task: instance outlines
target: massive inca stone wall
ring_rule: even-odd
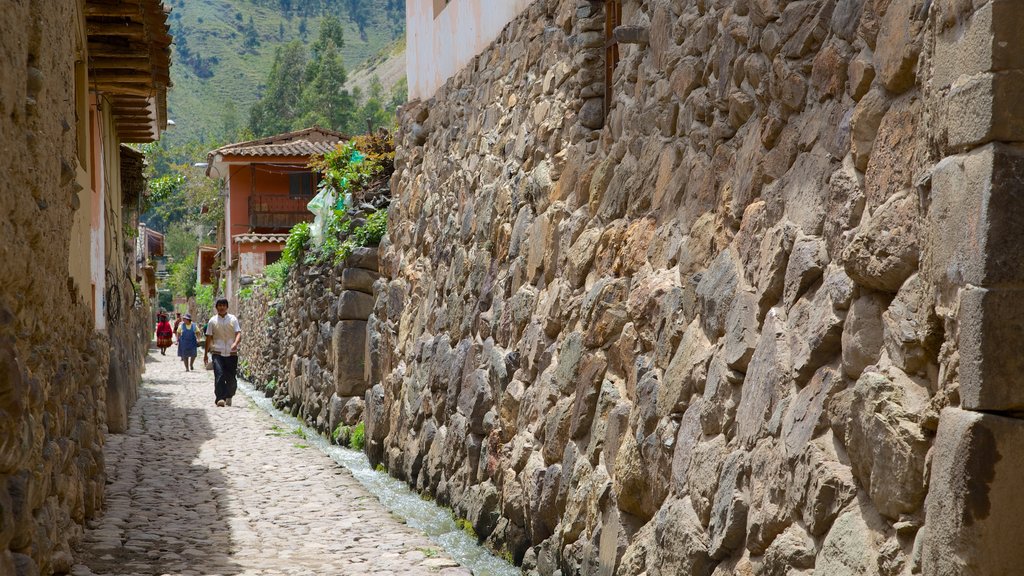
[[[1019,184],[1017,148],[992,142],[1021,140],[1020,117],[1010,108],[1018,83],[1021,9],[1016,3],[907,0],[625,0],[618,62],[607,120],[603,118],[603,2],[540,0],[429,101],[405,106],[390,216],[369,340],[374,386],[367,396],[367,450],[372,461],[463,514],[493,547],[511,552],[529,573],[561,574],[988,574],[1016,561],[1010,518],[1022,506],[1011,485],[1023,447],[1020,420],[968,410],[1012,412],[1021,408],[1015,356],[999,346],[1020,341],[1017,253],[1013,233]]]
[[[330,434],[340,425],[353,426],[362,420],[365,393],[367,389],[366,347],[367,321],[373,306],[373,285],[378,276],[377,248],[357,248],[346,261],[338,265],[300,263],[292,268],[283,293],[276,301],[265,289],[255,288],[250,297],[241,300],[239,317],[244,330],[240,353],[243,374],[274,399],[275,405],[305,420],[322,433]]]
[[[108,340],[95,330],[94,313],[80,297],[80,289],[69,280],[69,245],[74,211],[79,208],[73,187],[76,146],[74,82],[73,75],[77,16],[75,2],[54,1],[5,3],[0,19],[0,172],[3,181],[0,202],[0,261],[4,265],[0,280],[0,574],[47,574],[69,570],[72,561],[71,545],[82,532],[82,524],[100,510],[105,479],[102,452],[108,360]]]

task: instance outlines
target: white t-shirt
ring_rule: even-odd
[[[212,350],[215,354],[226,356],[232,354],[231,348],[234,341],[235,335],[241,331],[240,325],[236,316],[227,313],[223,318],[218,315],[214,315],[210,320],[206,330],[206,335],[212,338]]]

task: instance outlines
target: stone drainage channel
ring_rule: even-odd
[[[492,554],[477,543],[475,539],[458,528],[450,511],[422,498],[408,488],[406,484],[384,473],[372,469],[364,453],[334,445],[300,420],[277,409],[269,398],[248,383],[239,379],[239,388],[259,407],[292,430],[298,428],[302,430],[308,443],[325,453],[337,463],[350,471],[357,480],[387,508],[403,519],[410,526],[423,532],[462,565],[472,571],[475,576],[519,576],[520,572],[516,567]]]

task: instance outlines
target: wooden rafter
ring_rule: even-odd
[[[166,125],[166,93],[171,83],[169,71],[172,39],[167,21],[171,11],[164,8],[161,0],[85,0],[85,8],[89,61],[89,87],[105,95],[111,103],[114,116],[118,123],[118,134],[124,142],[149,142],[155,140]]]

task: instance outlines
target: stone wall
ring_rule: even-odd
[[[72,551],[86,521],[101,512],[105,479],[103,452],[104,433],[123,429],[127,413],[137,397],[150,323],[127,271],[134,254],[133,240],[125,237],[123,222],[134,220],[136,207],[125,207],[119,178],[122,160],[116,140],[109,136],[101,155],[104,205],[85,206],[96,193],[80,185],[91,178],[79,159],[74,72],[80,13],[76,3],[50,1],[7,5],[0,19],[0,135],[0,172],[5,186],[0,198],[0,261],[5,264],[0,280],[0,574],[65,574],[73,563]],[[105,219],[103,263],[94,262],[80,243],[95,215],[90,210],[101,210]],[[105,273],[104,309],[95,312],[85,298],[91,297],[89,285],[80,286],[73,276],[88,280],[94,266]],[[97,315],[106,323],[104,331],[96,331]],[[137,176],[141,178],[141,155],[137,157]]]
[[[1024,449],[1016,359],[1006,343],[1020,343],[1018,247],[1019,150],[995,141],[1020,141],[1024,128],[1011,107],[1019,90],[1021,4],[1009,1],[903,0],[625,0],[609,114],[603,116],[603,2],[539,0],[430,100],[405,107],[375,314],[370,320],[372,390],[367,393],[367,453],[394,475],[456,509],[493,548],[510,553],[530,574],[801,574],[860,575],[1009,573],[1021,561],[1011,518],[1024,504],[1012,487]]]
[[[275,405],[306,421],[322,433],[330,435],[339,425],[353,426],[361,421],[368,378],[366,371],[367,321],[373,306],[373,285],[378,276],[377,248],[358,248],[344,263],[311,265],[300,263],[291,268],[283,293],[275,301],[266,290],[256,287],[248,298],[241,298],[239,317],[244,332],[239,354],[243,375],[274,399]]]
[[[71,545],[82,532],[82,524],[100,510],[105,479],[102,454],[108,350],[107,337],[94,331],[93,313],[69,278],[69,240],[76,200],[73,188],[76,143],[73,72],[76,29],[75,2],[54,1],[6,3],[0,21],[0,139],[0,172],[3,182],[0,204],[0,256],[4,271],[0,276],[0,574],[48,574],[71,568]]]

